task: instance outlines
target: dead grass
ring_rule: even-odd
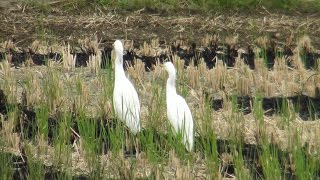
[[[217,62],[214,68],[208,70],[203,60],[196,66],[192,64],[185,69],[184,62],[176,55],[172,56],[172,60],[180,75],[178,81],[180,87],[188,88],[186,99],[190,107],[197,125],[197,130],[201,132],[201,118],[205,102],[204,94],[216,99],[224,99],[223,108],[217,111],[212,111],[212,122],[209,124],[219,139],[243,138],[244,142],[248,144],[259,144],[262,138],[278,146],[283,150],[290,148],[292,144],[289,140],[298,135],[300,142],[299,147],[306,146],[310,154],[317,154],[320,147],[318,141],[320,124],[318,118],[314,121],[304,121],[295,113],[291,112],[292,119],[284,129],[281,115],[263,116],[264,129],[262,133],[260,125],[252,113],[246,115],[233,111],[232,102],[227,98],[233,95],[253,97],[259,93],[264,97],[286,97],[304,94],[313,97],[319,97],[317,89],[320,89],[320,76],[317,70],[307,70],[302,63],[299,54],[302,50],[316,51],[307,35],[297,42],[294,54],[289,60],[294,66],[288,67],[286,63],[289,57],[280,57],[276,58],[273,71],[268,70],[261,58],[255,58],[255,70],[250,69],[239,56],[233,68],[227,68],[220,59],[216,57]],[[21,95],[23,91],[27,94],[26,99],[28,105],[37,107],[41,101],[48,100],[42,92],[44,81],[51,75],[53,80],[57,80],[58,95],[53,101],[49,113],[54,114],[59,107],[63,111],[74,107],[78,111],[98,117],[102,114],[112,117],[112,102],[104,97],[104,91],[111,85],[102,83],[103,78],[108,72],[99,69],[101,57],[98,40],[85,40],[80,42],[82,51],[93,54],[88,63],[90,67],[82,68],[75,68],[74,57],[71,53],[70,45],[61,45],[59,49],[64,49],[63,64],[53,63],[47,66],[28,66],[17,69],[11,68],[9,56],[0,66],[0,83],[10,79],[9,86],[4,87],[5,92],[10,92],[7,99],[11,103],[21,102]],[[169,155],[170,162],[156,166],[147,161],[143,153],[139,154],[133,165],[131,160],[117,154],[108,153],[99,157],[106,173],[115,177],[127,179],[149,177],[151,172],[156,172],[155,177],[173,179],[182,179],[207,178],[208,168],[201,158],[193,159],[191,164],[182,162],[176,156],[175,152],[171,151]],[[134,66],[129,66],[127,72],[129,77],[137,88],[142,105],[142,126],[146,127],[151,113],[149,108],[161,110],[159,106],[153,99],[155,93],[164,92],[156,89],[155,85],[162,89],[165,85],[166,77],[164,69],[160,67],[160,62],[155,65],[152,72],[144,72],[144,65],[140,59],[135,59]],[[70,172],[77,174],[89,174],[90,170],[84,156],[83,148],[80,142],[75,142],[74,150],[71,155],[72,159]],[[126,41],[126,48],[142,53],[140,55],[156,56],[163,52],[170,52],[170,47],[160,45],[158,38],[150,42],[146,42],[139,48],[134,48],[132,41]],[[43,137],[39,136],[37,145],[27,144],[31,150],[38,149],[34,157],[42,160],[46,165],[50,166],[55,162],[50,161],[56,152],[45,141]],[[12,124],[5,122],[2,116],[2,128],[0,133],[6,140],[7,149],[16,149],[20,141],[16,133],[12,132]],[[262,47],[266,48],[270,45],[270,41],[264,37],[257,39],[255,53],[260,52]],[[209,46],[218,42],[220,37],[207,35],[200,41],[205,45]],[[235,46],[239,36],[232,36],[224,40],[231,46]],[[43,46],[38,42],[34,42],[31,47],[36,52],[42,52]],[[4,49],[15,48],[15,44],[10,41],[4,43]],[[180,39],[174,42],[188,48],[188,42]],[[156,123],[160,125],[159,130],[166,131],[165,122]],[[29,81],[29,85],[24,86],[18,85],[18,81],[22,82]],[[157,121],[165,120],[164,116]],[[125,167],[123,171],[118,170]]]
[[[220,13],[205,16],[199,15],[195,15],[191,17],[184,15],[179,15],[174,17],[157,14],[134,13],[128,14],[119,14],[101,9],[96,14],[76,15],[72,15],[63,13],[52,16],[42,16],[38,13],[33,11],[21,13],[18,11],[13,12],[9,11],[0,13],[0,24],[3,27],[0,33],[0,37],[6,37],[6,39],[0,39],[1,41],[15,39],[15,43],[20,46],[28,45],[32,42],[38,39],[39,34],[35,33],[34,28],[41,32],[47,33],[45,37],[50,37],[50,43],[61,42],[67,39],[73,42],[78,42],[78,39],[84,39],[87,37],[96,37],[104,43],[112,43],[105,40],[120,39],[134,39],[134,43],[141,44],[146,40],[158,38],[163,41],[172,42],[173,39],[178,39],[182,37],[188,37],[190,42],[195,42],[200,45],[208,45],[209,39],[213,39],[214,42],[227,40],[231,42],[233,37],[242,37],[237,40],[241,46],[245,47],[252,44],[257,37],[271,37],[271,41],[284,44],[297,41],[289,37],[299,38],[304,34],[308,34],[318,48],[320,42],[318,34],[320,24],[318,15],[314,14],[308,15],[297,15],[297,16],[265,12],[261,12],[261,14],[252,16],[241,14],[225,15]],[[209,34],[209,37],[203,37],[204,34]],[[257,44],[262,44],[258,40]]]
[[[190,66],[186,69],[183,68],[183,61],[176,56],[172,58],[179,74],[185,73],[184,83],[191,89],[187,99],[190,104],[197,120],[200,116],[198,108],[204,93],[216,98],[221,98],[235,94],[239,96],[250,96],[254,97],[258,91],[263,97],[286,97],[304,94],[313,97],[317,96],[316,89],[320,88],[318,82],[320,78],[316,71],[310,70],[306,70],[301,66],[296,66],[296,68],[288,68],[285,64],[285,57],[277,59],[275,66],[273,71],[268,71],[261,59],[256,61],[256,70],[252,70],[239,59],[237,59],[235,67],[230,69],[223,65],[222,61],[218,60],[216,66],[212,69],[208,70],[202,61],[198,67]],[[90,67],[86,68],[66,68],[59,77],[61,89],[67,89],[78,86],[81,87],[76,99],[85,103],[74,102],[76,104],[82,104],[87,107],[76,107],[76,109],[85,110],[90,114],[99,114],[101,103],[97,95],[102,93],[102,87],[101,80],[99,76],[92,75],[92,70]],[[147,112],[146,107],[151,103],[152,93],[153,92],[152,85],[154,81],[159,82],[160,86],[164,86],[166,78],[164,70],[158,65],[154,66],[154,72],[144,72],[144,64],[139,60],[135,60],[135,67],[128,67],[128,73],[130,78],[138,88],[139,94],[142,100],[142,112]],[[13,69],[6,67],[2,67],[2,75],[8,76],[12,76],[13,79],[22,81],[26,78],[31,78],[32,83],[27,98],[30,105],[36,105],[41,99],[40,88],[44,77],[48,75],[46,72],[46,67],[33,67],[29,68]],[[230,124],[224,121],[222,115],[228,113],[228,106],[221,112],[213,112],[214,122],[213,126],[217,135],[224,138],[228,137],[228,128]],[[75,90],[65,91],[62,95],[59,107],[72,107],[74,101],[70,97],[74,96]],[[28,87],[13,86],[17,91],[7,90],[13,92],[12,97],[18,97],[14,100],[9,98],[11,102],[20,101],[20,94],[24,88],[28,89]],[[248,121],[246,125],[248,139],[252,139],[247,143],[255,143],[253,135],[254,126]],[[104,109],[110,109],[110,103],[106,103]],[[142,113],[142,120],[146,119],[147,113]],[[298,119],[296,121],[303,124],[307,124]],[[277,132],[273,128],[272,132]],[[300,60],[292,59],[297,62]],[[55,73],[61,73],[60,70]],[[76,82],[82,82],[80,85]],[[276,116],[271,118],[277,119]],[[249,115],[247,119],[251,119]],[[309,139],[310,142],[314,140]]]

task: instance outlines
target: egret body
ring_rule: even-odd
[[[190,110],[184,98],[177,94],[175,85],[176,77],[176,71],[174,65],[170,62],[165,62],[164,65],[165,70],[167,71],[169,76],[167,80],[166,89],[166,96],[167,112],[167,116],[176,134],[177,133],[182,133],[183,143],[188,151],[192,151],[194,142],[194,134],[193,129],[194,127],[192,115]]]
[[[137,134],[140,130],[140,104],[137,92],[132,84],[126,76],[123,67],[123,52],[124,48],[120,40],[116,40],[113,45],[114,45],[115,55],[115,78],[113,96],[113,104],[114,108],[117,118],[124,122],[133,134]]]

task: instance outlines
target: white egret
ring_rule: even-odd
[[[174,65],[170,62],[165,62],[164,65],[165,70],[167,71],[169,76],[167,81],[166,88],[166,94],[167,112],[167,116],[176,134],[181,133],[183,139],[183,143],[186,147],[186,148],[189,152],[192,151],[193,147],[194,139],[194,134],[193,130],[194,126],[192,115],[190,110],[184,98],[177,94],[175,85],[176,77],[176,71]]]
[[[131,132],[135,135],[140,131],[140,104],[137,92],[132,84],[126,76],[123,67],[123,53],[124,49],[122,44],[120,40],[116,40],[113,45],[115,52],[115,78],[113,96],[113,104],[114,108],[117,118],[124,122]]]

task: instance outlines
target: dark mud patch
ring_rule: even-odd
[[[238,50],[228,45],[221,46],[216,44],[208,47],[202,47],[196,48],[196,44],[192,43],[189,48],[182,48],[179,43],[177,46],[171,45],[171,52],[168,54],[161,54],[157,56],[152,56],[138,55],[135,50],[127,50],[124,54],[124,66],[130,65],[134,65],[134,59],[141,60],[145,65],[145,70],[149,72],[158,61],[162,63],[165,60],[171,60],[173,55],[176,55],[184,61],[185,66],[188,66],[192,63],[197,66],[202,58],[209,69],[215,67],[217,58],[218,59],[222,60],[227,67],[234,67],[236,58],[240,57],[251,69],[255,69],[255,55],[252,48],[248,46],[245,52],[238,52]],[[39,54],[35,53],[29,49],[30,50],[17,51],[11,50],[7,53],[4,52],[0,53],[0,57],[8,57],[9,62],[15,66],[20,66],[28,60],[31,59],[34,65],[45,65],[49,61],[62,61],[62,54],[55,52],[50,52],[46,54]],[[293,52],[289,48],[282,52],[277,52],[271,46],[259,54],[259,57],[265,59],[265,65],[269,70],[273,69],[275,62],[276,54],[281,54],[282,57],[293,57]],[[320,53],[305,51],[300,55],[306,69],[314,69],[317,65],[317,61],[320,57]],[[91,55],[97,55],[94,53],[83,50],[79,52],[72,51],[71,54],[76,56],[75,63],[75,67],[86,67]],[[101,68],[106,68],[110,63],[112,47],[107,46],[102,48],[101,52],[102,56]],[[286,58],[288,67],[293,67],[290,58]],[[1,61],[6,58],[0,58]]]
[[[315,98],[303,95],[300,96],[284,97],[264,97],[262,98],[246,96],[238,96],[229,97],[229,101],[231,101],[238,105],[236,111],[244,112],[242,114],[247,114],[252,113],[253,109],[252,105],[253,106],[260,104],[266,116],[279,115],[287,115],[289,108],[289,102],[293,104],[294,109],[293,110],[298,113],[300,117],[304,120],[313,120],[317,119],[320,115],[320,98]],[[223,105],[223,99],[212,99],[212,109],[217,110],[222,109]]]
[[[36,65],[43,65],[47,64],[48,59],[49,60],[56,61],[61,61],[62,59],[62,55],[57,53],[51,52],[47,54],[42,54],[30,53],[30,58],[31,56],[32,62]]]
[[[195,145],[196,151],[200,151],[205,148],[213,151],[202,151],[205,155],[209,157],[216,153],[221,161],[221,171],[222,176],[227,177],[232,177],[236,176],[235,171],[235,160],[236,156],[240,156],[242,159],[247,169],[249,169],[251,177],[254,179],[266,179],[265,174],[262,162],[263,154],[267,152],[271,152],[272,157],[267,158],[273,158],[279,163],[280,169],[281,174],[284,179],[296,179],[296,176],[294,168],[294,163],[292,159],[292,152],[284,151],[280,149],[277,145],[272,144],[261,146],[261,145],[241,143],[223,139],[215,139],[212,137],[201,137],[197,136],[195,140],[196,146]],[[308,149],[304,146],[301,151],[305,164],[313,156],[308,153]],[[320,177],[320,169],[318,166],[314,171],[314,177]]]
[[[28,179],[32,177],[30,173],[30,168],[36,168],[34,167],[29,167],[32,166],[36,166],[37,168],[38,169],[33,169],[33,171],[41,171],[44,172],[43,177],[44,179],[51,180],[65,178],[70,178],[78,180],[85,180],[90,178],[87,176],[72,176],[62,171],[57,167],[49,166],[47,166],[43,164],[39,161],[30,162],[30,161],[24,153],[24,151],[20,151],[22,152],[20,156],[18,156],[8,152],[0,152],[0,157],[3,161],[7,163],[9,170],[12,175],[12,179],[19,179],[24,180]],[[41,174],[40,172],[38,173]]]
[[[5,114],[7,111],[6,107],[7,103],[7,98],[3,91],[3,90],[0,89],[0,112],[1,114]]]

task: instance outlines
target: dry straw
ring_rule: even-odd
[[[76,55],[71,54],[70,44],[68,44],[67,47],[64,48],[63,53],[63,57],[62,62],[63,60],[63,66],[66,70],[71,71],[69,70],[73,70],[75,69],[76,59]]]

